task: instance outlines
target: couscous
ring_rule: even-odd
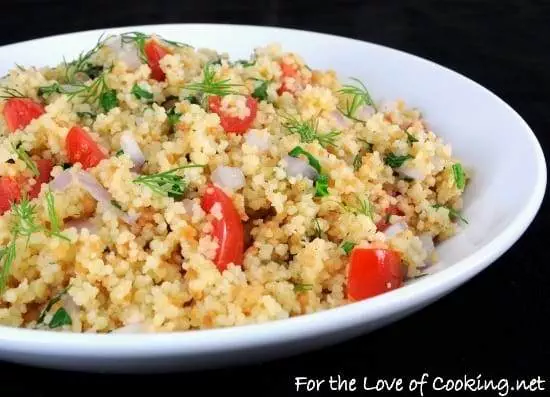
[[[450,146],[432,132],[419,111],[401,102],[379,103],[370,95],[364,83],[347,75],[344,83],[334,71],[314,70],[297,54],[284,51],[277,43],[254,49],[249,60],[231,60],[228,55],[137,32],[101,38],[94,48],[55,67],[13,67],[0,83],[0,325],[77,332],[160,332],[223,327],[276,320],[333,308],[399,288],[405,280],[421,276],[425,268],[437,260],[435,244],[454,235],[466,220],[459,214],[469,174],[453,155]]]

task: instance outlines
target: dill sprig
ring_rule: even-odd
[[[373,219],[374,215],[374,209],[372,205],[368,199],[363,199],[356,194],[354,194],[356,201],[356,206],[352,205],[343,203],[340,204],[345,210],[352,213],[356,215],[361,214],[365,215],[372,219]]]
[[[27,245],[32,234],[41,230],[41,226],[36,223],[36,205],[32,204],[27,198],[23,198],[20,202],[12,205],[12,210],[14,219],[11,225],[11,230],[14,240],[19,236],[27,238]]]
[[[134,183],[142,184],[150,188],[154,192],[161,195],[171,197],[179,200],[183,195],[187,187],[187,182],[184,177],[177,174],[177,171],[189,168],[201,168],[206,167],[203,165],[186,165],[164,172],[148,175],[142,175],[134,179]]]
[[[350,78],[358,84],[354,85],[349,84],[342,87],[338,92],[342,94],[351,96],[351,99],[347,97],[346,102],[345,109],[338,109],[342,114],[351,119],[357,121],[362,122],[364,121],[356,118],[356,113],[360,107],[364,105],[371,106],[376,110],[377,110],[376,106],[369,92],[364,84],[359,80],[355,78]]]
[[[68,237],[61,233],[61,229],[60,222],[55,209],[55,199],[53,194],[50,189],[46,193],[46,197],[47,211],[50,222],[50,234],[68,241],[71,241]]]
[[[93,55],[98,52],[100,48],[104,45],[103,35],[101,35],[98,40],[95,46],[91,49],[85,52],[81,52],[78,57],[74,60],[68,63],[64,59],[65,69],[65,78],[69,84],[75,83],[77,80],[77,75],[80,73],[84,73],[88,75],[90,68],[94,68],[94,65],[91,64],[90,60]]]
[[[17,155],[25,164],[30,171],[36,176],[39,176],[39,171],[35,163],[30,157],[26,151],[20,145],[13,145],[12,143],[12,149]]]
[[[313,289],[313,284],[300,283],[296,283],[295,285],[294,283],[294,288],[295,292],[299,292],[300,293],[309,291]]]
[[[16,257],[16,244],[14,239],[8,246],[0,250],[0,260],[2,264],[2,267],[0,271],[0,294],[4,291],[10,272]]]
[[[325,147],[330,146],[336,146],[335,140],[340,134],[340,132],[333,130],[327,133],[318,133],[318,118],[313,118],[309,120],[305,121],[299,119],[288,115],[281,115],[280,117],[285,121],[281,124],[291,133],[298,134],[302,142],[308,143],[317,140],[321,146]]]
[[[138,49],[141,60],[145,63],[147,63],[147,57],[145,53],[145,47],[146,41],[152,38],[152,36],[141,32],[133,31],[131,32],[127,32],[120,35],[121,41],[123,44],[134,43]],[[180,42],[176,41],[168,40],[157,35],[156,36],[159,40],[173,46],[182,48],[183,47],[192,47],[185,43]]]
[[[217,80],[215,79],[216,71],[213,67],[212,62],[205,63],[203,70],[203,78],[201,82],[191,83],[184,87],[186,90],[199,92],[204,95],[210,95],[223,96],[231,94],[237,94],[240,93],[233,88],[238,87],[242,85],[229,83],[230,79]]]
[[[21,98],[25,98],[26,96],[18,90],[14,88],[4,86],[0,86],[0,99]]]
[[[452,220],[458,219],[467,224],[468,224],[468,222],[463,216],[460,211],[457,210],[451,207],[440,204],[436,204],[432,206],[432,207],[436,209],[440,208],[444,208],[448,210],[449,216]]]

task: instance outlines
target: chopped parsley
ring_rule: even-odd
[[[152,103],[154,95],[150,92],[146,90],[141,87],[136,83],[135,83],[132,88],[131,92],[136,98],[140,100],[144,100],[148,103]]]
[[[72,167],[73,165],[70,163],[63,163],[62,166],[63,169],[66,170]]]
[[[315,181],[315,184],[314,184],[316,192],[315,196],[320,197],[329,196],[328,188],[329,180],[327,175],[322,173],[321,168],[320,162],[310,153],[306,151],[300,146],[297,146],[289,152],[289,155],[293,157],[297,157],[300,155],[304,155],[308,160],[309,165],[315,169],[319,174]]]
[[[397,168],[402,166],[404,162],[408,160],[414,158],[410,155],[399,156],[392,153],[391,153],[386,156],[384,160],[385,164],[393,168]]]
[[[57,302],[61,299],[64,294],[68,291],[69,287],[66,287],[52,298],[47,304],[41,312],[38,318],[37,323],[38,324],[43,323],[44,320],[46,315]]]
[[[106,89],[105,91],[100,94],[99,99],[100,106],[102,107],[105,112],[108,112],[119,105],[117,97],[116,90],[112,89]]]
[[[169,125],[173,127],[174,126],[178,123],[182,114],[176,111],[175,107],[173,107],[169,109],[167,113],[167,117]]]
[[[452,171],[456,187],[460,190],[463,190],[465,186],[465,173],[461,164],[460,163],[456,163],[452,165]]]
[[[342,243],[341,247],[342,249],[345,253],[347,256],[351,252],[356,245],[356,243],[348,241],[346,241]]]
[[[258,79],[256,84],[257,84],[252,94],[253,97],[261,101],[263,100],[263,101],[267,100],[268,96],[267,89],[268,89],[269,81],[267,80],[260,80]]]
[[[52,318],[49,324],[49,328],[53,329],[64,326],[65,325],[70,325],[72,324],[72,320],[70,316],[64,308],[59,308],[55,313]]]
[[[88,117],[94,120],[97,115],[96,114],[92,112],[83,111],[81,112],[76,112],[78,116],[78,117],[83,118]]]
[[[123,155],[124,153],[125,152],[121,149],[119,149],[115,154],[116,157],[119,157]]]
[[[255,60],[251,61],[245,60],[238,60],[234,63],[237,64],[239,64],[243,66],[245,68],[250,67],[254,65],[255,65],[256,61]]]

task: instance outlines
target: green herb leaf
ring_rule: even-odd
[[[121,203],[119,203],[115,200],[114,199],[110,201],[113,206],[120,210],[122,210],[122,208],[120,204]]]
[[[459,190],[463,190],[465,186],[465,173],[461,164],[460,163],[456,163],[452,165],[452,171],[454,179],[456,186]]]
[[[313,289],[313,285],[311,284],[298,283],[294,285],[294,290],[297,292],[304,292],[309,291]]]
[[[406,131],[407,138],[407,143],[408,141],[409,145],[411,145],[416,142],[418,142],[418,139],[416,138],[411,134],[407,132]]]
[[[336,146],[335,143],[336,139],[340,134],[340,132],[334,130],[327,133],[320,133],[317,131],[318,125],[318,119],[314,118],[307,121],[302,121],[296,118],[281,115],[281,118],[284,120],[283,125],[290,133],[294,133],[299,135],[302,142],[307,143],[317,140],[321,146],[325,147],[330,146]]]
[[[16,89],[4,86],[0,86],[0,99],[21,98],[25,98],[26,96]]]
[[[36,176],[39,176],[39,171],[35,163],[30,157],[26,151],[19,145],[16,146],[12,144],[12,149],[17,155],[25,164],[30,171]]]
[[[445,208],[449,211],[449,216],[451,220],[458,219],[467,224],[468,224],[468,221],[464,218],[460,212],[451,207],[446,206],[441,204],[436,204],[432,207],[437,209],[440,208]]]
[[[63,169],[66,170],[72,167],[73,165],[70,163],[63,163],[62,166]]]
[[[0,293],[3,292],[7,283],[10,272],[16,257],[16,245],[14,239],[8,246],[0,250],[0,255],[2,266],[0,273]]]
[[[345,85],[338,92],[345,95],[349,95],[351,99],[346,100],[346,105],[345,109],[339,109],[342,114],[351,119],[357,121],[363,122],[364,121],[356,118],[356,113],[360,107],[365,105],[372,106],[376,111],[376,106],[370,94],[364,84],[359,80],[355,78],[350,78],[358,84],[356,85]]]
[[[124,153],[125,152],[121,149],[119,149],[115,154],[116,157],[119,157],[123,155]]]
[[[243,66],[245,68],[250,67],[256,64],[256,60],[251,61],[243,60],[238,60],[234,63],[237,64],[239,64]]]
[[[182,114],[176,111],[175,107],[172,107],[169,111],[168,109],[167,116],[168,122],[170,126],[175,126],[179,121]]]
[[[38,318],[37,323],[37,324],[41,324],[43,322],[46,315],[51,309],[61,298],[64,294],[68,291],[69,287],[66,287],[58,293],[51,299],[50,300],[41,312]]]
[[[50,222],[50,226],[51,234],[60,238],[70,241],[70,239],[59,231],[61,230],[60,226],[60,222],[55,209],[55,205],[54,196],[50,189],[46,193],[46,197],[47,211]]]
[[[318,197],[324,197],[329,195],[328,187],[329,181],[328,175],[322,174],[316,179],[315,184],[316,193],[315,196]]]
[[[104,43],[103,39],[102,41],[103,36],[100,36],[97,43],[93,48],[86,52],[82,52],[76,59],[69,63],[65,62],[65,77],[68,83],[71,84],[77,82],[77,77],[79,73],[84,73],[93,78],[94,72],[98,68],[103,68],[100,66],[92,65],[91,60],[92,56],[97,53]]]
[[[76,112],[78,116],[78,117],[83,118],[88,117],[94,120],[97,115],[95,113],[91,112],[83,111],[85,112]]]
[[[215,80],[216,71],[212,67],[212,63],[207,63],[203,69],[203,81],[189,84],[183,88],[192,91],[200,92],[205,95],[210,95],[223,96],[231,94],[239,94],[234,88],[242,85],[229,83],[230,79],[219,80]]]
[[[136,83],[135,83],[132,88],[131,92],[136,98],[141,100],[142,99],[146,101],[147,103],[151,103],[153,99],[154,95],[150,92],[142,88]]]
[[[386,156],[384,160],[385,164],[393,168],[397,168],[402,166],[404,162],[408,160],[414,158],[410,155],[398,156],[392,153],[391,153]]]
[[[14,236],[14,241],[18,236],[27,237],[27,243],[33,233],[40,231],[41,227],[36,222],[36,205],[32,205],[27,198],[23,198],[20,202],[12,205],[12,210],[14,218],[11,225],[11,231]]]
[[[363,142],[364,145],[359,152],[354,158],[353,161],[353,165],[354,171],[356,171],[360,169],[362,165],[363,161],[363,156],[368,152],[372,150],[372,146],[368,141],[361,139],[357,140]]]
[[[306,151],[301,147],[299,146],[295,146],[288,154],[293,157],[298,157],[299,155],[303,155],[307,157],[309,164],[319,173],[321,173],[321,167],[320,163],[313,155]]]
[[[342,243],[341,247],[342,249],[345,253],[347,256],[351,252],[356,245],[356,243],[348,241],[346,241]]]
[[[117,97],[116,90],[112,89],[110,89],[103,92],[99,95],[99,100],[101,107],[105,110],[103,111],[108,112],[119,105]]]
[[[201,168],[206,167],[203,165],[187,165],[163,172],[150,175],[142,175],[133,180],[134,183],[142,184],[150,188],[154,192],[158,194],[178,199],[182,198],[188,183],[186,181],[182,176],[176,174],[177,171],[189,168]]]
[[[322,238],[322,231],[319,223],[317,218],[315,218],[314,221],[314,225],[315,231],[313,237],[318,238]]]
[[[189,95],[191,96],[188,96],[184,99],[186,100],[192,104],[199,105],[201,105],[201,103],[199,99],[195,96]]]
[[[55,93],[61,93],[61,88],[58,82],[55,82],[49,86],[45,86],[39,87],[37,94],[46,98]]]
[[[255,88],[252,94],[253,97],[261,101],[263,100],[267,100],[268,96],[267,91],[269,83],[269,81],[265,80],[258,80],[259,83]]]
[[[64,308],[59,308],[55,313],[52,318],[49,324],[49,328],[53,329],[64,326],[65,325],[71,325],[72,323],[72,319]]]
[[[355,197],[357,204],[356,206],[346,204],[342,204],[342,206],[345,210],[354,214],[362,214],[367,216],[373,219],[374,213],[374,209],[372,205],[368,199],[362,199],[355,193]]]

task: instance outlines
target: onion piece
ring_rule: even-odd
[[[193,215],[194,201],[190,199],[184,199],[183,201],[182,199],[182,204],[185,209],[187,215]]]
[[[50,187],[55,191],[62,191],[64,190],[72,183],[73,179],[73,175],[71,171],[69,170],[64,170],[58,175],[50,182]]]
[[[137,47],[133,41],[129,42],[124,42],[120,36],[113,36],[105,41],[105,45],[111,49],[116,55],[117,59],[125,64],[129,70],[134,70],[138,68],[143,63],[140,57],[139,51]]]
[[[98,201],[111,204],[112,197],[110,193],[89,173],[85,171],[79,171],[77,174],[77,179],[83,188],[87,191]]]
[[[374,107],[367,105],[363,105],[357,110],[356,114],[357,118],[364,121],[368,119],[373,116],[376,112],[374,108]]]
[[[305,159],[293,157],[289,155],[287,155],[283,158],[286,164],[285,168],[288,176],[293,177],[302,176],[312,180],[314,180],[318,177],[318,173]]]
[[[391,238],[400,233],[406,230],[408,226],[407,226],[406,222],[402,221],[391,225],[384,231],[384,235],[385,235],[387,239]]]
[[[351,123],[347,118],[343,116],[341,112],[339,110],[335,110],[331,112],[332,117],[335,119],[337,125],[343,128],[348,128]]]
[[[131,334],[140,333],[145,333],[147,332],[147,328],[145,324],[143,323],[132,323],[134,324],[129,324],[116,329],[111,332],[112,333],[127,333]]]
[[[265,131],[252,129],[244,135],[247,145],[254,146],[263,151],[269,150],[269,143],[270,139],[269,134]]]
[[[427,258],[425,262],[426,267],[427,266],[433,264],[431,258],[432,254],[435,249],[435,247],[432,236],[428,233],[424,233],[418,236],[422,244],[423,249],[425,250],[427,254]]]
[[[130,132],[124,132],[120,138],[120,143],[121,147],[125,153],[129,155],[136,167],[139,168],[145,163],[145,158],[137,142]]]
[[[414,167],[409,167],[403,166],[396,169],[401,175],[416,180],[423,181],[426,176],[426,174]]]
[[[211,178],[214,183],[223,188],[227,188],[233,190],[237,190],[243,187],[245,183],[245,178],[241,168],[222,166],[218,166],[212,173]]]

